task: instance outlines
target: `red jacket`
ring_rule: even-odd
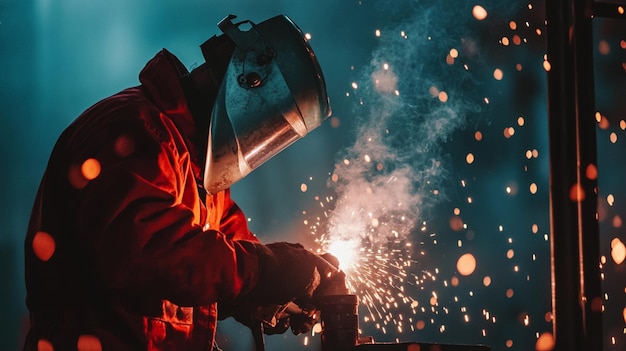
[[[141,85],[120,92],[92,106],[64,131],[54,147],[36,198],[25,242],[25,273],[27,289],[27,303],[31,316],[31,326],[25,350],[37,350],[37,346],[48,343],[56,350],[76,350],[78,345],[100,345],[102,351],[145,350],[211,350],[216,327],[217,303],[231,300],[250,291],[258,280],[258,261],[253,242],[258,241],[249,230],[243,213],[231,199],[228,189],[214,196],[207,196],[202,187],[203,150],[194,148],[194,125],[178,78],[188,72],[175,56],[164,49],[150,61],[140,74]]]

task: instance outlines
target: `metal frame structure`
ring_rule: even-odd
[[[594,17],[626,18],[624,14],[625,4],[606,3],[589,0],[546,0],[547,42],[547,57],[550,67],[548,74],[548,105],[550,160],[550,197],[552,298],[554,351],[603,350],[602,310],[602,287],[600,265],[599,225],[597,218],[597,152],[596,135],[592,21]]]

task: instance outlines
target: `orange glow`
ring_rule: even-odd
[[[514,195],[517,194],[518,190],[517,184],[513,183],[505,188],[506,193],[510,195]]]
[[[508,127],[504,129],[503,133],[505,137],[507,139],[511,137],[515,134],[515,129],[512,127]]]
[[[615,228],[620,228],[622,226],[623,222],[620,216],[619,215],[615,215],[613,218],[612,222],[612,226]]]
[[[536,342],[535,349],[537,351],[549,351],[553,350],[555,345],[555,341],[553,336],[552,333],[548,332],[543,332],[539,337]]]
[[[511,30],[515,30],[517,29],[517,25],[515,21],[510,21],[509,24],[509,26]]]
[[[311,331],[312,331],[313,335],[318,334],[319,334],[323,331],[321,323],[315,323],[313,327]]]
[[[82,164],[81,168],[81,172],[85,179],[90,180],[92,180],[98,177],[101,171],[101,166],[99,162],[99,161],[94,158],[90,158],[86,160]]]
[[[476,259],[472,253],[466,253],[459,257],[457,261],[457,270],[460,274],[464,276],[468,276],[472,274],[475,270],[477,265]]]
[[[620,242],[622,241],[618,238],[614,238],[613,240],[612,238],[611,244],[611,248],[612,248]],[[625,291],[626,293],[626,290]]]
[[[493,75],[496,80],[502,80],[503,78],[503,71],[500,69],[498,68],[494,70]]]
[[[451,278],[451,285],[455,287],[459,285],[459,281],[458,277],[455,276]]]
[[[623,310],[623,318],[626,323],[626,306]]]
[[[583,188],[579,183],[573,185],[570,189],[570,194],[569,192],[570,200],[576,202],[580,202],[584,200],[585,198],[585,192]]]
[[[416,328],[419,330],[421,330],[425,328],[425,322],[422,320],[418,320],[416,324]]]
[[[135,150],[135,145],[133,139],[126,135],[122,135],[116,139],[114,146],[114,152],[119,156],[123,158],[127,157],[132,154]]]
[[[553,320],[553,316],[551,310],[550,312],[546,312],[544,316],[544,320],[549,323],[551,323]]]
[[[459,231],[463,230],[463,220],[458,216],[452,216],[449,221],[450,228],[455,231]]]
[[[34,252],[37,257],[42,261],[46,262],[52,257],[55,252],[56,248],[56,244],[54,238],[48,233],[42,231],[38,231],[35,235],[33,239],[32,246]]]
[[[598,51],[603,55],[607,55],[609,54],[611,50],[610,46],[607,41],[603,40],[601,40],[598,45]]]
[[[54,351],[54,347],[52,346],[51,342],[45,339],[39,339],[37,343],[37,351]]]
[[[603,115],[598,112],[596,114],[596,121],[598,122],[598,126],[599,128],[604,130],[608,129],[610,124],[607,118]]]
[[[505,343],[507,348],[511,348],[513,345],[513,341],[509,339],[510,340],[505,341],[507,342]]]
[[[429,94],[430,92],[431,96],[436,97],[439,95],[439,89],[436,87],[435,86],[431,86],[429,89]]]
[[[468,164],[472,164],[474,161],[474,155],[472,153],[468,153],[466,157],[466,161]]]
[[[480,141],[481,141],[483,137],[481,132],[480,131],[476,131],[474,134],[474,136],[475,140]]]
[[[475,5],[472,10],[472,14],[474,17],[476,19],[480,21],[484,20],[487,16],[488,14],[486,10],[486,9],[479,5]]]
[[[340,119],[334,116],[332,118],[331,116],[330,123],[332,128],[338,128],[340,125]]]
[[[543,62],[543,67],[546,72],[549,72],[551,69],[551,63],[550,65],[549,61],[545,60]]]
[[[454,64],[455,59],[450,55],[448,54],[446,57],[446,62],[449,66],[450,65]]]
[[[611,256],[614,262],[618,265],[619,265],[624,262],[624,261],[626,257],[626,247],[623,242],[619,239],[618,238],[614,238],[611,243]]]
[[[508,259],[512,259],[514,256],[514,250],[512,249],[510,249],[508,250],[506,255]]]
[[[536,183],[532,183],[529,188],[531,194],[536,194],[538,189],[538,187]]]
[[[514,45],[520,45],[521,43],[521,37],[517,34],[513,36],[512,39]]]
[[[509,298],[513,297],[514,293],[514,290],[512,289],[507,289],[506,294],[507,298]]]
[[[598,173],[596,166],[594,164],[590,164],[586,167],[585,172],[585,174],[588,179],[593,180],[597,179]]]
[[[453,58],[457,58],[459,54],[458,50],[454,48],[452,48],[449,53],[449,55]]]
[[[487,287],[488,286],[490,286],[491,282],[491,278],[489,276],[485,276],[483,279],[483,285]]]
[[[532,157],[532,152],[531,150],[527,150],[525,154],[527,159],[531,159]]]
[[[72,165],[69,170],[68,173],[68,182],[76,189],[81,189],[85,187],[87,185],[88,181],[89,180],[85,179],[82,173],[81,168],[79,165]]]
[[[357,262],[357,255],[358,251],[359,241],[355,239],[351,240],[340,240],[332,242],[326,251],[336,257],[340,264],[340,268],[345,271],[349,270],[355,266]]]
[[[81,335],[78,339],[77,343],[77,347],[78,351],[102,351],[102,346],[100,340],[96,336],[90,335]]]
[[[518,117],[517,121],[519,126],[522,127],[520,126],[524,126],[525,122],[525,121],[524,117],[520,116],[521,117]]]
[[[442,102],[447,102],[448,98],[448,94],[444,91],[440,91],[438,95],[438,99]]]
[[[518,317],[519,321],[525,326],[528,326],[530,323],[530,316],[526,313],[521,313]]]
[[[410,344],[407,348],[406,350],[409,351],[419,351],[421,350],[421,346],[418,344]]]
[[[300,187],[301,192],[306,192],[308,188],[306,184],[304,183],[302,183]]]
[[[603,307],[602,298],[597,296],[593,298],[591,302],[591,310],[595,312],[601,312],[603,311]]]

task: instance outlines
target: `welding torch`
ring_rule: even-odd
[[[311,300],[302,306],[292,301],[282,305],[270,305],[256,308],[253,314],[254,324],[250,326],[253,335],[256,351],[265,351],[264,335],[267,328],[281,328],[280,323],[285,320],[289,320],[293,333],[297,334],[308,331],[316,323],[321,321],[322,327],[322,351],[330,350],[337,351],[348,350],[341,345],[355,346],[357,341],[358,322],[357,307],[358,302],[356,295],[350,295],[346,286],[345,275],[344,271],[338,271],[325,285],[318,288]]]

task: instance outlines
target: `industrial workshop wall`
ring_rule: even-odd
[[[626,275],[624,261],[626,254],[625,246],[626,240],[624,220],[626,216],[626,189],[624,181],[626,175],[623,161],[626,156],[625,136],[626,124],[626,103],[624,99],[626,88],[626,19],[623,15],[626,8],[626,2],[617,2],[624,7],[617,7],[605,17],[597,17],[593,22],[593,32],[595,91],[597,131],[598,167],[598,217],[600,228],[600,254],[603,290],[603,340],[604,350],[626,350],[626,306],[625,302],[626,287],[624,283]]]
[[[56,137],[82,111],[101,98],[138,83],[137,74],[158,51],[166,47],[190,69],[202,62],[199,44],[218,31],[217,22],[230,13],[256,22],[285,12],[308,34],[325,75],[334,115],[325,124],[235,185],[232,193],[261,241],[297,241],[314,250],[331,251],[339,258],[353,293],[359,296],[359,325],[361,333],[379,342],[410,342],[490,346],[493,351],[552,350],[552,319],[548,102],[547,72],[551,64],[546,55],[546,18],[544,1],[500,0],[367,0],[187,1],[45,1],[13,1],[0,6],[0,42],[7,48],[0,56],[6,84],[0,84],[3,126],[0,130],[0,149],[7,165],[0,174],[4,197],[0,236],[0,279],[7,282],[0,291],[0,350],[19,350],[27,318],[23,277],[23,238],[36,189]],[[625,233],[624,149],[626,110],[622,93],[626,90],[626,24],[615,17],[593,20],[593,46],[598,152],[598,211],[603,298],[603,350],[626,350],[624,281]],[[267,350],[320,350],[320,330],[315,326],[314,333],[265,336]],[[218,340],[223,350],[253,350],[251,331],[231,320],[220,323]]]

